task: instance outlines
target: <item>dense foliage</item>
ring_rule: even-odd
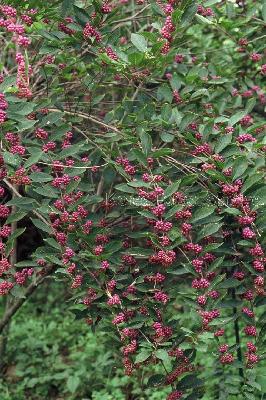
[[[67,399],[120,400],[136,398],[140,400],[159,400],[166,395],[167,389],[163,388],[155,392],[153,388],[147,388],[142,377],[148,377],[156,372],[156,366],[137,373],[132,377],[125,376],[119,357],[118,348],[114,351],[113,339],[100,332],[92,333],[85,323],[73,323],[73,316],[67,312],[68,304],[65,302],[70,294],[66,295],[64,284],[46,282],[16,316],[12,321],[9,333],[8,348],[3,376],[0,380],[1,400],[18,400]],[[50,294],[47,296],[48,285]]]
[[[166,399],[261,399],[264,391],[261,374],[265,367],[265,329],[266,325],[264,277],[265,253],[265,133],[263,79],[266,73],[264,57],[266,6],[264,1],[230,1],[208,0],[200,2],[188,0],[148,1],[143,0],[42,2],[32,0],[23,4],[14,0],[0,4],[1,65],[0,104],[1,151],[0,159],[1,229],[0,294],[7,303],[0,325],[1,332],[7,331],[11,319],[24,302],[50,277],[72,292],[66,308],[75,315],[77,324],[84,320],[93,331],[107,333],[110,340],[108,351],[113,350],[115,359],[118,347],[125,372],[134,383],[137,375],[143,394],[147,387]],[[73,398],[80,399],[87,394],[74,382]]]

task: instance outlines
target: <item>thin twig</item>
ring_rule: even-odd
[[[23,197],[11,183],[5,178],[4,180],[3,178],[4,183],[11,189],[13,193],[15,193],[17,197],[22,198],[24,198]],[[50,226],[50,223],[40,214],[37,211],[33,210],[32,209],[33,214],[34,214],[40,219],[47,225]]]
[[[91,121],[108,129],[118,133],[122,133],[117,128],[112,125],[109,125],[100,120],[99,121],[96,117],[90,116],[90,115],[78,112],[72,112],[64,110],[63,112],[68,115],[77,116],[82,117],[80,118],[86,119]],[[48,109],[48,111],[55,112],[60,112],[60,110],[51,108],[52,109]]]
[[[143,11],[149,7],[150,7],[150,4],[147,5],[140,10],[138,12],[131,16],[120,20],[117,20],[110,23],[112,24],[119,24],[123,22],[131,21],[132,20],[142,13]]]
[[[1,333],[10,320],[19,309],[32,294],[37,288],[45,279],[46,277],[50,275],[55,271],[56,267],[54,266],[49,266],[46,270],[45,275],[41,276],[42,277],[37,278],[36,282],[32,282],[27,288],[24,294],[24,297],[22,298],[17,299],[5,312],[1,320],[0,321],[0,333]]]
[[[104,179],[103,175],[102,175],[98,184],[96,195],[98,196],[102,196],[101,195],[103,191],[104,183]],[[92,207],[92,212],[95,212],[96,208],[97,205],[95,203]]]
[[[91,169],[100,168],[105,166],[109,164],[106,163],[105,164],[94,166],[74,166],[62,165],[62,168],[84,169]],[[38,164],[46,165],[49,166],[53,166],[53,164],[49,163],[42,162],[38,162]]]

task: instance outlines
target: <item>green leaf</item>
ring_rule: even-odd
[[[15,198],[6,203],[6,205],[11,206],[9,205],[14,205],[19,207],[24,206],[32,205],[32,203],[36,203],[36,200],[28,197],[17,197],[19,198]]]
[[[112,241],[105,246],[105,251],[109,253],[114,253],[120,250],[123,246],[123,242],[121,241]]]
[[[47,255],[47,253],[44,253],[42,256],[48,261],[57,265],[61,266],[63,265],[62,260],[61,260],[57,257],[52,254]],[[47,248],[46,249],[47,251]]]
[[[236,318],[234,317],[218,317],[220,318],[216,318],[208,324],[211,326],[213,326],[226,325],[231,322]]]
[[[165,380],[165,376],[161,374],[157,374],[152,376],[151,376],[148,381],[147,386],[150,387],[155,387],[159,386],[163,384]]]
[[[213,25],[215,23],[212,20],[205,17],[201,15],[197,14],[196,15],[196,20],[200,23],[209,25]]]
[[[62,150],[59,156],[59,159],[63,159],[69,156],[73,156],[75,154],[79,153],[84,145],[84,143],[79,143],[72,145]]]
[[[25,267],[37,267],[38,264],[35,262],[30,260],[27,260],[23,261],[18,261],[20,262],[16,263],[16,267],[20,267],[18,268]]]
[[[32,181],[35,182],[41,183],[46,182],[52,181],[53,177],[50,175],[46,173],[40,172],[35,172],[30,175],[29,176]]]
[[[188,125],[195,120],[195,115],[192,113],[185,115],[182,119],[180,126],[180,128],[179,126],[181,132],[185,130]]]
[[[19,211],[20,212],[16,212],[10,215],[9,216],[6,221],[7,224],[11,223],[16,222],[24,218],[27,214],[27,212],[23,212]]]
[[[23,119],[25,120],[20,121],[17,126],[17,130],[20,132],[26,130],[32,129],[37,122],[38,121]]]
[[[150,256],[152,254],[152,250],[151,249],[147,249],[140,247],[133,247],[131,248],[130,249],[130,254],[137,257],[142,257],[140,258]]]
[[[8,241],[11,240],[13,241],[15,239],[21,235],[25,232],[26,228],[18,228],[13,232],[15,233],[13,233],[9,236]]]
[[[248,100],[246,105],[245,110],[246,114],[248,114],[252,111],[256,104],[257,100],[254,98],[252,98]]]
[[[192,223],[207,217],[212,214],[213,214],[216,208],[216,206],[212,206],[206,205],[208,206],[204,206],[196,210],[193,214],[193,216],[190,221],[192,222]]]
[[[143,350],[139,353],[137,355],[135,361],[135,363],[140,363],[146,361],[151,355],[151,350],[145,349]]]
[[[206,252],[213,251],[215,252],[218,248],[222,246],[222,243],[214,243],[206,245],[204,249],[205,251]]]
[[[266,22],[266,1],[264,0],[262,7],[262,17],[265,22]]]
[[[48,239],[44,239],[44,242],[48,243],[50,246],[56,249],[61,250],[61,246],[58,243],[54,238],[46,238]]]
[[[26,228],[18,228],[10,235],[7,242],[6,243],[5,250],[5,254],[7,258],[10,254],[14,246],[14,241],[15,243],[16,238],[23,234],[25,232]]]
[[[201,98],[204,96],[209,96],[209,93],[207,89],[200,89],[196,91],[192,94],[190,99]]]
[[[153,12],[154,11],[155,14],[160,16],[164,16],[165,15],[164,12],[163,12],[161,7],[159,7],[159,5],[155,3],[151,2],[151,7]]]
[[[39,194],[44,197],[53,198],[58,198],[58,193],[54,188],[49,185],[42,185],[41,187],[37,187],[33,189],[33,191]]]
[[[214,123],[217,123],[226,122],[230,119],[227,117],[221,116],[216,118],[215,117]]]
[[[0,85],[0,92],[4,92],[8,89],[16,84],[16,76],[7,76],[7,78],[6,76],[4,80]]]
[[[61,111],[58,111],[50,113],[43,118],[42,119],[40,124],[39,127],[42,127],[46,125],[50,125],[54,124],[60,120],[63,116],[63,113]]]
[[[232,134],[225,134],[221,136],[217,142],[215,149],[216,153],[219,153],[224,149],[231,143],[232,139]]]
[[[144,58],[144,55],[141,53],[133,52],[135,53],[130,53],[128,56],[128,60],[131,64],[136,66],[141,64]]]
[[[75,376],[69,376],[66,383],[67,389],[68,389],[70,393],[74,394],[76,391],[80,383],[80,379],[79,377],[74,375]]]
[[[184,115],[180,113],[177,108],[173,108],[172,113],[172,118],[175,122],[178,127],[180,127],[180,126],[182,119],[182,115]]]
[[[35,219],[31,218],[32,223],[39,229],[40,229],[45,232],[51,234],[52,232],[52,230],[50,226],[46,224],[42,221],[38,219]]]
[[[136,48],[140,51],[143,52],[147,51],[148,47],[147,46],[147,42],[145,38],[141,35],[140,34],[132,33],[131,36],[131,41]]]
[[[131,152],[131,153],[139,162],[145,166],[147,166],[147,158],[141,150],[137,149],[133,149]]]
[[[127,184],[128,186],[137,188],[141,187],[145,187],[150,188],[150,184],[142,181],[140,180],[135,180],[131,182],[128,182]]]
[[[207,236],[214,235],[212,234],[217,233],[222,226],[224,224],[220,223],[212,223],[214,224],[209,224],[203,227],[203,228],[199,233],[197,237],[197,240],[201,240],[203,238]]]
[[[142,131],[139,136],[140,136],[141,144],[144,153],[147,157],[150,153],[152,148],[152,140],[151,136],[147,133],[143,131]]]
[[[246,111],[240,111],[235,114],[229,119],[228,126],[233,126],[238,122],[247,114]]]
[[[177,386],[178,389],[187,389],[194,388],[198,387],[203,386],[204,382],[195,375],[186,375],[186,376],[182,378],[179,382]]]
[[[254,396],[255,395],[249,392],[243,392],[245,398],[249,400],[256,400],[256,397]]]
[[[241,211],[235,208],[227,207],[224,209],[225,214],[226,213],[232,215],[241,215]]]
[[[177,8],[178,9],[175,9],[171,16],[172,18],[173,24],[176,24],[174,25],[178,24],[182,15],[182,11],[181,10]]]
[[[181,208],[179,204],[177,204],[175,205],[168,210],[164,215],[164,218],[167,219],[171,218],[177,211],[181,210]]]
[[[226,13],[228,18],[231,19],[235,16],[236,12],[235,11],[234,4],[232,3],[227,3],[226,6]]]
[[[54,34],[50,32],[50,33],[45,30],[40,29],[39,31],[38,29],[38,34],[44,38],[49,39],[47,40],[51,40],[53,41],[58,40],[58,37]]]
[[[170,134],[166,132],[162,132],[160,135],[161,140],[166,143],[170,143],[173,142],[173,141],[175,137],[173,134]]]
[[[16,285],[16,286],[13,287],[10,293],[16,298],[25,298],[25,288],[21,286]]]
[[[251,187],[257,183],[262,182],[263,180],[263,174],[259,173],[257,173],[253,175],[248,177],[245,181],[242,188],[242,192],[244,193]]]
[[[164,200],[165,200],[174,194],[178,189],[180,185],[181,181],[182,180],[179,180],[173,183],[169,186],[166,189],[162,198]]]
[[[95,195],[91,195],[87,197],[86,200],[87,204],[96,204],[101,202],[102,200],[103,202],[103,198],[101,196]]]
[[[193,4],[186,8],[181,18],[181,25],[189,24],[193,19],[197,11],[198,4],[196,3]]]
[[[219,307],[222,308],[229,308],[229,309],[233,307],[237,307],[241,305],[241,300],[237,300],[229,299],[228,300],[224,300],[220,302],[219,303]]]
[[[257,209],[257,207],[264,206],[266,205],[266,186],[263,187],[257,190],[249,196],[252,198],[253,207],[254,205]]]
[[[76,21],[82,26],[85,26],[86,24],[90,19],[90,17],[88,13],[82,8],[78,7],[75,5],[73,5],[73,8]]]
[[[146,199],[142,198],[131,198],[130,200],[130,204],[134,206],[140,207],[144,207],[151,206],[154,204],[152,202]]]
[[[6,151],[1,154],[3,154],[4,162],[8,165],[10,165],[16,167],[20,165],[21,161],[21,159],[19,155],[10,153],[11,152]]]
[[[259,370],[261,371],[258,371],[258,374],[256,379],[258,383],[261,387],[261,390],[264,392],[262,393],[266,393],[266,376],[265,372],[263,370]],[[264,372],[264,375],[261,374],[263,374]],[[266,15],[264,16],[266,17]],[[265,19],[266,22],[266,18]],[[266,11],[265,12],[266,14]]]
[[[165,104],[162,106],[161,113],[162,119],[167,122],[171,117],[172,115],[172,108],[170,104]]]
[[[19,102],[21,103],[16,103],[9,106],[8,111],[8,117],[12,119],[12,118],[19,121],[21,118],[21,116],[25,116],[29,114],[33,111],[35,106],[33,103],[25,102]]]
[[[244,174],[248,167],[248,163],[246,159],[244,158],[239,158],[233,165],[233,180],[235,180]]]
[[[169,361],[169,359],[170,359],[168,354],[166,350],[160,349],[156,351],[155,352],[155,356],[159,359],[163,361]]]
[[[159,101],[168,101],[166,102],[171,103],[173,98],[173,94],[169,86],[165,84],[160,86],[157,91],[157,97]]]
[[[223,282],[222,282],[218,285],[217,286],[218,289],[222,289],[229,288],[237,287],[241,285],[241,282],[236,279],[230,278],[228,279]]]
[[[221,0],[209,0],[204,3],[204,7],[208,7],[218,3],[220,3]]]
[[[179,229],[175,227],[170,230],[168,235],[171,241],[175,241],[177,239],[181,237],[181,234]]]
[[[63,0],[62,5],[62,15],[64,18],[72,7],[74,3],[74,0]]]
[[[136,194],[136,190],[133,190],[135,189],[130,187],[126,184],[119,184],[115,186],[115,189],[119,191],[126,192],[124,193]]]
[[[176,270],[169,270],[168,268],[168,274],[177,275],[183,275],[188,273],[188,270],[184,268],[180,268]]]
[[[41,158],[43,154],[42,150],[37,148],[34,151],[34,152],[27,160],[24,165],[25,168],[27,168],[38,162]]]
[[[155,158],[158,158],[163,157],[167,155],[171,155],[174,151],[173,149],[167,148],[162,148],[162,149],[154,151],[152,155],[154,159]]]

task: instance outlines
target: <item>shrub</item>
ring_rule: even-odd
[[[49,6],[37,3],[37,10],[17,3],[1,6],[1,27],[4,46],[0,106],[2,153],[1,157],[2,203],[0,207],[2,247],[0,294],[15,297],[14,303],[8,307],[0,325],[2,329],[24,301],[48,275],[60,277],[73,291],[73,311],[77,318],[84,318],[92,328],[120,337],[122,358],[126,375],[130,375],[144,366],[157,365],[160,371],[149,379],[147,386],[170,388],[167,400],[203,398],[206,384],[199,376],[205,362],[197,355],[207,339],[213,339],[211,346],[215,368],[226,375],[216,395],[255,398],[261,389],[256,380],[256,366],[263,358],[265,315],[261,310],[264,304],[265,186],[265,148],[263,110],[266,99],[261,87],[266,68],[263,59],[262,29],[265,23],[265,5],[258,1],[209,1],[127,2],[69,1]],[[16,245],[25,237],[25,219],[30,220],[42,237],[42,241],[27,260],[17,259]]]

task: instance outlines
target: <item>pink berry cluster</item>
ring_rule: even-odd
[[[12,227],[6,222],[11,213],[11,208],[4,204],[0,204],[0,278],[3,279],[0,283],[0,295],[3,296],[8,294],[15,285],[21,286],[25,285],[27,279],[31,277],[34,272],[32,268],[24,268],[20,271],[12,272],[15,266],[11,264],[9,259],[9,255],[6,245],[9,238],[12,233]],[[10,149],[13,154],[20,153],[16,151],[20,147],[17,143],[17,136],[9,132],[5,135],[5,139],[11,144],[11,149]],[[0,155],[0,171],[1,179],[7,178],[7,170],[5,166],[3,157]],[[4,200],[8,197],[8,191],[4,185],[0,187],[0,198]],[[7,104],[4,99],[4,95],[1,96],[2,104],[6,103],[6,107],[7,109]],[[19,175],[19,168],[16,172],[17,175]],[[12,181],[11,177],[8,178]],[[24,151],[21,152],[24,154]]]
[[[25,49],[29,47],[31,43],[31,41],[29,37],[25,35],[26,27],[18,22],[19,21],[18,14],[16,9],[7,5],[2,5],[0,9],[0,13],[4,16],[0,20],[0,28],[4,28],[7,33],[13,33],[13,37],[12,40],[16,43],[18,48]],[[16,57],[17,67],[17,78],[18,96],[22,98],[29,98],[33,96],[30,89],[29,80],[32,70],[31,66],[26,64],[25,56],[21,52],[17,51]],[[29,10],[27,14],[23,14],[21,18],[25,25],[30,26],[32,23],[32,17],[36,12]],[[4,119],[1,111],[0,110],[0,121]],[[31,16],[28,15],[30,12]]]
[[[73,24],[74,22],[73,18],[71,17],[66,17],[65,19],[64,17],[64,22],[59,22],[58,25],[58,29],[66,34],[71,36],[71,35],[75,34],[76,31],[72,28],[68,27],[68,24]]]
[[[101,42],[101,35],[88,21],[85,26],[83,31],[83,35],[85,39],[92,38],[96,38],[94,39],[98,42]]]
[[[25,58],[22,53],[17,53],[16,55],[16,59],[18,67],[17,72],[17,81],[18,93],[18,97],[23,98],[30,98],[32,97],[32,93],[30,87],[30,81],[29,83],[31,72],[32,74],[32,69],[30,65],[26,67],[26,63]]]
[[[6,121],[7,117],[6,111],[8,107],[8,104],[3,93],[0,93],[0,125],[4,123]]]
[[[163,27],[162,28],[160,34],[161,32],[161,39],[163,43],[163,45],[161,49],[161,54],[166,55],[170,50],[170,46],[173,39],[173,34],[176,28],[173,22],[172,18],[172,14],[175,10],[174,6],[176,5],[175,2],[169,1],[167,1],[167,4],[161,4],[161,2],[158,2],[166,16]]]
[[[211,15],[211,17],[215,15],[214,11],[209,7],[205,7],[201,5],[198,5],[197,13],[201,15],[206,17],[210,17]]]
[[[0,27],[4,28],[8,33],[13,33],[13,37],[12,39],[17,45],[21,47],[26,48],[30,45],[31,41],[29,37],[25,35],[25,26],[19,23],[18,13],[16,9],[10,6],[6,5],[2,5],[0,9],[0,14],[4,15],[0,19]],[[32,25],[33,21],[32,20],[32,12],[31,16],[27,14],[21,14],[21,20],[28,26]]]

